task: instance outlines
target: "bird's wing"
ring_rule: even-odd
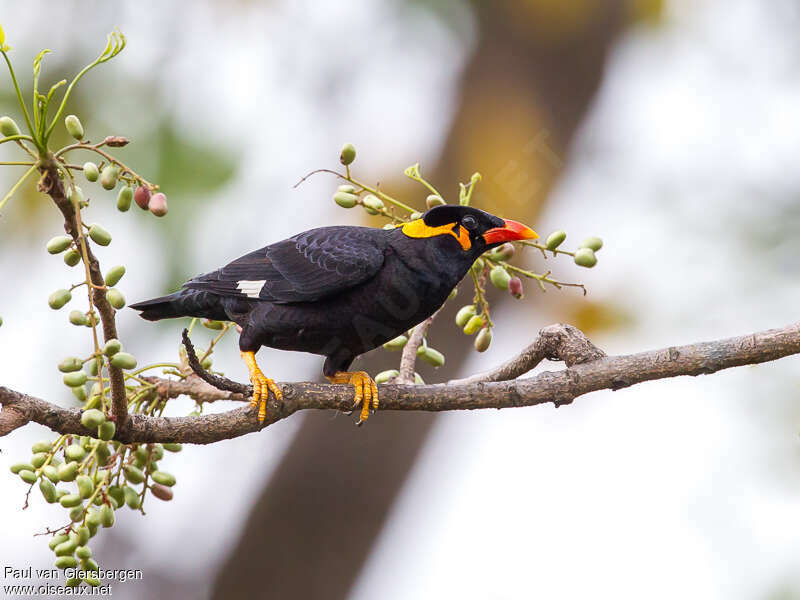
[[[371,278],[383,264],[386,245],[384,236],[379,235],[380,230],[362,227],[326,227],[311,230],[243,256],[217,271],[200,276],[186,283],[186,288],[203,290],[223,296],[258,299],[281,303],[313,301],[327,297],[357,285]]]

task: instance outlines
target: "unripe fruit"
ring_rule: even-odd
[[[36,442],[32,445],[31,449],[33,453],[49,452],[52,448],[52,442],[45,440],[41,440]]]
[[[45,478],[42,478],[39,485],[40,492],[41,492],[46,502],[50,504],[56,502],[56,489],[54,484],[49,480]]]
[[[107,190],[113,190],[117,185],[119,174],[118,168],[114,164],[110,164],[103,168],[100,177],[100,182],[102,187]]]
[[[96,359],[92,359],[87,362],[89,373],[92,376],[97,376],[99,371],[98,361]]]
[[[53,537],[48,544],[48,547],[52,550],[61,543],[68,540],[69,536],[65,534],[60,534]]]
[[[73,372],[78,371],[82,368],[83,362],[79,358],[75,357],[67,357],[59,363],[58,367],[59,371],[65,373],[69,373]]]
[[[347,184],[343,184],[343,185],[338,186],[337,191],[342,192],[353,194],[357,195],[357,191],[355,187],[351,185]]]
[[[118,194],[117,199],[116,208],[121,212],[126,212],[129,210],[134,194],[132,189],[129,185],[121,188]]]
[[[584,267],[590,268],[596,265],[597,259],[592,249],[587,247],[580,248],[575,252],[574,261],[577,265]]]
[[[90,533],[92,527],[96,527],[100,525],[101,521],[100,511],[91,507],[87,512],[86,523],[90,529]]]
[[[105,282],[107,286],[112,287],[116,285],[119,282],[126,272],[126,268],[121,265],[117,265],[108,270],[105,276]]]
[[[149,205],[149,209],[152,214],[158,217],[161,217],[166,215],[168,211],[167,196],[163,193],[160,192],[155,194],[150,198]]]
[[[114,437],[115,431],[115,423],[111,421],[106,421],[99,426],[97,430],[99,439],[105,441],[109,441]]]
[[[49,254],[58,254],[66,250],[72,243],[72,237],[64,235],[65,236],[58,236],[51,238],[48,242],[46,247]]]
[[[413,212],[409,215],[409,219],[413,221],[413,220],[417,220],[423,217],[422,213],[418,212]]]
[[[26,469],[19,472],[20,478],[27,483],[33,484],[37,479],[36,474],[31,470]]]
[[[339,191],[335,193],[333,197],[335,202],[340,206],[344,208],[352,208],[356,205],[357,201],[357,196],[352,193]]]
[[[84,580],[86,584],[92,587],[96,587],[100,586],[102,582],[99,578],[91,576],[86,576]],[[96,569],[90,569],[89,572],[96,571]]]
[[[151,492],[155,497],[160,499],[164,501],[170,501],[173,497],[173,490],[168,487],[156,483],[150,487]]]
[[[378,373],[374,379],[376,384],[382,384],[387,382],[393,378],[399,376],[399,371],[395,369],[391,369],[393,370],[388,370]]]
[[[68,461],[79,461],[83,459],[86,455],[86,450],[79,444],[72,443],[65,450],[65,456]]]
[[[478,332],[484,325],[484,321],[482,317],[478,315],[473,315],[467,322],[463,329],[464,333],[468,335],[472,335]]]
[[[70,520],[75,523],[83,520],[85,510],[82,504],[74,507],[70,509],[69,514]]]
[[[166,472],[160,471],[156,471],[151,474],[151,478],[156,482],[163,485],[170,487],[174,486],[176,482],[176,478],[171,474]]]
[[[13,474],[18,474],[24,470],[33,471],[36,469],[29,463],[16,463],[11,465],[10,469]]]
[[[442,367],[445,363],[445,358],[442,353],[430,347],[421,347],[422,353],[418,350],[417,354],[422,360],[435,367]]]
[[[89,531],[86,526],[81,526],[83,527],[79,527],[75,533],[77,534],[77,539],[76,541],[79,546],[85,546],[91,536]]]
[[[90,238],[98,244],[102,246],[108,246],[111,242],[112,238],[110,233],[98,224],[92,224],[89,230],[89,234]]]
[[[82,125],[79,119],[76,115],[68,115],[65,119],[65,125],[67,130],[71,136],[78,140],[83,139],[84,135],[84,130]]]
[[[520,278],[515,276],[509,280],[509,285],[508,289],[510,294],[515,298],[520,299],[524,297],[523,290],[523,286],[522,282]]]
[[[88,429],[94,429],[106,421],[106,418],[102,411],[95,409],[90,409],[83,412],[81,416],[81,424]]]
[[[78,470],[79,465],[75,462],[71,462],[69,463],[65,463],[59,466],[57,470],[60,481],[69,482],[75,480]]]
[[[52,309],[57,310],[61,308],[70,301],[72,297],[71,292],[65,289],[59,289],[51,294],[48,300],[48,304]]]
[[[98,168],[96,164],[92,162],[86,162],[83,166],[84,175],[89,182],[96,182],[99,177],[99,172]]]
[[[80,252],[75,249],[69,249],[64,255],[63,259],[66,264],[71,267],[75,266],[80,262],[81,256]]]
[[[114,485],[109,487],[108,491],[108,495],[116,501],[118,505],[124,504],[124,493],[122,487]]]
[[[69,568],[73,568],[77,566],[78,562],[76,558],[72,556],[61,556],[55,560],[55,567],[65,570]]]
[[[482,352],[486,351],[489,347],[491,343],[492,339],[492,332],[490,328],[484,327],[476,337],[474,343],[474,347],[478,352]]]
[[[579,246],[579,248],[589,248],[596,252],[600,250],[603,246],[603,242],[601,238],[595,236],[591,236],[586,238]]]
[[[69,320],[71,324],[78,326],[86,326],[87,320],[85,313],[79,310],[72,310],[69,315]]]
[[[164,449],[170,452],[180,452],[182,449],[182,444],[178,443],[164,443],[163,446]]]
[[[513,257],[515,250],[514,245],[509,242],[507,242],[493,250],[491,254],[493,259],[498,260],[506,261]]]
[[[435,194],[427,195],[426,201],[426,205],[428,209],[434,208],[436,206],[444,205],[445,201],[440,196]]]
[[[123,488],[125,504],[132,509],[138,509],[141,504],[141,498],[137,492],[132,488],[128,486],[124,486]]]
[[[116,339],[109,339],[105,344],[103,348],[103,354],[110,357],[113,356],[122,350],[122,345],[120,341]]]
[[[101,525],[104,527],[109,527],[113,526],[115,519],[114,513],[110,506],[106,505],[103,505],[100,511],[101,521]]]
[[[384,203],[376,196],[372,194],[369,194],[363,198],[362,202],[365,209],[369,214],[373,215],[377,215],[384,207]]]
[[[81,561],[82,570],[91,572],[96,571],[100,568],[94,559],[90,559],[86,559]],[[98,581],[96,578],[91,577],[87,577],[86,580],[91,579],[94,581]],[[99,582],[90,584],[91,585],[99,585]]]
[[[79,586],[81,584],[82,580],[78,578],[74,577],[70,577],[65,580],[65,587],[69,587],[71,588]]]
[[[550,250],[554,250],[566,239],[567,235],[565,231],[561,230],[558,230],[551,233],[546,240],[545,244],[546,248]]]
[[[118,310],[123,308],[125,305],[125,299],[123,295],[120,291],[115,288],[107,289],[106,297],[111,306]]]
[[[127,480],[132,483],[141,483],[144,479],[144,475],[140,469],[132,465],[125,465],[124,470]]]
[[[99,441],[95,454],[97,461],[100,466],[105,466],[108,462],[111,452],[107,444],[100,442]]]
[[[69,387],[76,387],[81,386],[85,384],[87,380],[87,376],[85,372],[81,371],[77,371],[68,373],[63,376],[63,383]]]
[[[114,355],[111,359],[112,366],[123,369],[135,369],[137,362],[134,356],[128,353],[123,352],[119,352]]]
[[[356,153],[355,147],[351,144],[347,142],[342,148],[340,155],[340,162],[344,165],[348,165],[352,164],[355,159]]]
[[[56,467],[52,465],[48,465],[43,468],[42,472],[45,477],[54,483],[58,483],[60,480],[58,476],[58,472]]]
[[[464,327],[470,319],[472,317],[476,314],[476,307],[473,305],[466,305],[461,308],[457,313],[455,320],[456,324],[460,327]]]
[[[74,540],[70,539],[68,535],[68,539],[56,545],[53,549],[57,557],[58,556],[71,556],[76,548],[76,544]]]
[[[76,557],[80,559],[88,559],[92,557],[92,552],[90,548],[82,545],[75,549],[75,553]]]
[[[145,186],[140,186],[136,188],[134,195],[134,200],[139,207],[144,210],[147,210],[151,196],[151,192],[149,188]]]
[[[62,506],[66,508],[71,508],[77,506],[81,503],[81,497],[77,494],[68,494],[63,496],[59,501]]]
[[[47,452],[41,452],[33,455],[31,459],[31,465],[36,469],[40,468],[44,464],[47,459]]]
[[[407,344],[408,338],[404,335],[400,335],[383,344],[383,348],[387,350],[393,351],[400,350]]]
[[[89,498],[94,491],[94,483],[91,478],[85,475],[80,475],[76,478],[76,482],[80,498],[85,499]]]
[[[425,385],[425,383],[423,379],[419,374],[415,372],[414,375],[415,381],[413,382],[417,385]]]
[[[213,330],[222,330],[224,327],[224,322],[222,321],[207,319],[203,319],[201,324],[207,328]]]
[[[74,188],[70,186],[71,187],[67,187],[67,196],[70,201],[74,207],[78,208],[82,208],[86,206],[86,204],[82,190],[79,186],[74,186]]]
[[[506,290],[509,288],[509,284],[511,277],[508,272],[504,267],[497,265],[490,270],[490,279],[493,285],[499,289]]]
[[[13,119],[7,116],[2,116],[4,117],[0,117],[0,132],[4,137],[8,137],[16,135],[20,135],[20,131],[17,125]]]

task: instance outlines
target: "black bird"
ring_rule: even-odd
[[[367,419],[370,407],[378,408],[377,386],[365,371],[347,372],[355,357],[403,333],[436,312],[481,253],[508,241],[537,238],[537,233],[520,223],[503,219],[469,206],[445,205],[430,209],[420,218],[389,230],[354,226],[332,226],[312,229],[250,253],[217,270],[190,280],[177,293],[131,305],[148,321],[187,316],[235,322],[243,328],[239,343],[241,355],[248,368],[253,388],[252,407],[259,406],[258,421],[264,420],[269,390],[280,400],[282,395],[278,386],[261,372],[254,355],[262,346],[325,355],[323,374],[333,383],[349,383],[355,386],[355,406],[362,405],[359,423]]]

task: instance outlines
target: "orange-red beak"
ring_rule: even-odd
[[[519,240],[536,239],[539,237],[537,233],[528,227],[518,222],[511,220],[505,220],[504,226],[491,229],[484,233],[483,237],[487,245]]]

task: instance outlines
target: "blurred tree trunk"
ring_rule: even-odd
[[[434,178],[438,182],[466,181],[477,167],[484,175],[478,203],[481,207],[534,221],[563,164],[566,150],[601,81],[606,54],[627,21],[624,0],[507,2],[475,3],[479,27],[479,44],[464,74],[461,99],[441,161]],[[434,414],[377,414],[363,428],[355,429],[352,418],[323,413],[307,415],[280,466],[255,502],[238,542],[218,572],[213,598],[345,599],[364,564],[391,507],[435,421]],[[436,345],[446,352],[448,364],[436,373],[442,381],[456,374],[468,349],[461,338],[438,336]],[[367,370],[374,371],[385,358],[375,356],[366,361]],[[440,320],[446,322],[452,315],[448,311]]]

